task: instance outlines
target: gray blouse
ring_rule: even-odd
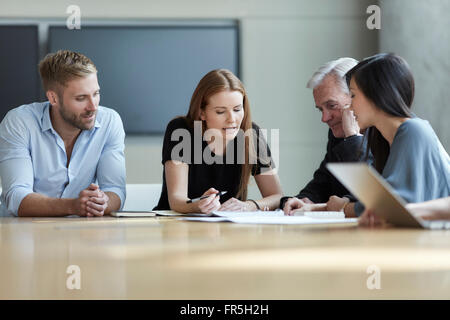
[[[392,187],[398,195],[402,197],[407,203],[416,202],[421,202],[449,196],[450,194],[450,157],[440,142],[428,121],[418,118],[412,118],[401,124],[397,131],[390,149],[390,153],[385,166],[383,170],[382,175]],[[364,206],[358,201],[355,205],[355,211],[358,216],[364,211]]]

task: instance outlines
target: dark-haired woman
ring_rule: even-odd
[[[202,212],[207,213],[218,210],[235,211],[251,211],[277,208],[282,194],[280,183],[271,158],[270,151],[257,126],[251,121],[250,106],[246,91],[240,80],[230,70],[220,69],[211,71],[202,78],[193,94],[187,115],[173,120],[168,124],[164,138],[162,162],[164,166],[162,193],[156,210],[172,210],[182,213]],[[261,199],[253,200],[247,199],[247,191],[250,175],[254,176],[257,185],[262,195]],[[196,202],[187,203],[191,199],[202,197],[206,197]],[[223,197],[218,194],[223,191],[228,191]]]
[[[422,202],[449,196],[450,192],[450,159],[428,121],[415,117],[410,110],[414,95],[414,80],[409,67],[404,59],[394,54],[378,54],[362,61],[352,69],[346,75],[352,99],[351,108],[361,129],[367,129],[368,146],[374,157],[374,166],[401,197],[408,203]],[[332,211],[344,209],[346,216],[359,216],[365,210],[360,202],[349,203],[348,199],[332,196],[327,204],[327,209]],[[373,211],[377,208],[367,208]]]

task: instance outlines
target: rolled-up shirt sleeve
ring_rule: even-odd
[[[29,143],[30,134],[23,119],[10,112],[5,117],[0,125],[0,172],[2,187],[2,201],[9,214],[17,216],[19,207],[22,201],[28,194],[33,193],[33,188],[34,178],[33,167],[30,154]]]
[[[107,141],[103,149],[97,168],[97,179],[100,189],[105,192],[113,192],[118,195],[121,201],[121,205],[120,209],[122,209],[126,198],[126,175],[124,151],[124,144],[125,134],[120,116],[115,112],[113,112],[113,118],[111,122],[111,130],[107,139]]]

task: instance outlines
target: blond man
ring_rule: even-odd
[[[124,132],[121,118],[114,110],[99,106],[100,94],[96,67],[90,59],[83,55],[75,52],[65,50],[47,55],[38,65],[43,85],[48,101],[20,106],[8,112],[0,125],[0,174],[3,188],[1,197],[0,216],[63,216],[68,215],[91,216],[101,216],[120,209],[125,201],[125,185]]]

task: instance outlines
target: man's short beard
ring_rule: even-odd
[[[77,116],[76,114],[68,112],[64,105],[62,97],[58,95],[60,103],[59,112],[64,121],[69,124],[81,130],[90,130],[93,126],[94,125],[89,126],[89,125],[83,123],[81,116]],[[92,112],[96,114],[96,111]],[[88,113],[91,114],[93,113]]]

